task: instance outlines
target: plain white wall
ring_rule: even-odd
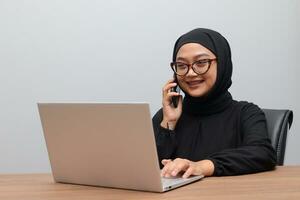
[[[300,164],[300,159],[297,155],[300,138],[299,113],[300,113],[299,80],[300,71],[298,63],[300,48],[299,30],[300,4],[298,0],[258,0],[240,1],[228,0],[220,1],[216,0],[206,1],[195,0],[185,1],[177,0],[163,1],[157,0],[145,1],[133,0],[129,1],[55,0],[48,1],[30,0],[0,0],[0,139],[0,173],[31,172],[50,172],[50,167],[36,103],[42,101],[150,101],[152,114],[161,106],[161,87],[172,75],[169,65],[175,40],[182,34],[197,27],[208,27],[221,32],[231,44],[234,64],[233,85],[230,91],[235,99],[252,101],[264,108],[288,108],[294,111],[294,123],[289,137],[286,155],[286,164]]]

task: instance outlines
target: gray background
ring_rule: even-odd
[[[0,173],[31,172],[49,172],[50,166],[36,104],[37,102],[56,101],[143,101],[150,102],[152,114],[161,106],[161,87],[172,75],[169,66],[174,42],[180,35],[196,27],[206,27],[218,30],[227,38],[232,48],[234,69],[233,76],[233,84],[230,90],[235,99],[252,101],[264,108],[288,108],[294,111],[294,123],[289,137],[286,155],[286,164],[300,164],[300,157],[297,156],[300,136],[299,115],[300,111],[299,82],[299,66],[297,62],[300,50],[300,21],[300,0],[264,0],[184,1],[180,0],[164,1],[157,0],[145,1],[134,0],[128,1],[82,1],[68,0],[34,1],[0,0],[0,156]]]

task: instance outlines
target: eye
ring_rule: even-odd
[[[195,65],[200,68],[202,67],[206,67],[209,62],[209,60],[207,59],[202,60],[196,61],[194,65]]]
[[[182,63],[176,63],[176,67],[180,69],[182,69],[186,68],[186,64]]]

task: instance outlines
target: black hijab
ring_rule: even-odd
[[[191,43],[197,43],[205,47],[211,51],[217,58],[217,76],[216,81],[213,87],[208,94],[203,97],[193,97],[183,90],[185,97],[183,101],[183,112],[184,112],[196,115],[208,115],[217,113],[222,111],[226,109],[233,102],[232,97],[228,90],[232,83],[231,79],[232,73],[232,69],[231,52],[230,47],[226,39],[219,33],[209,29],[199,28],[191,31],[185,34],[178,38],[175,44],[173,52],[173,60],[175,62],[178,51],[184,44]]]

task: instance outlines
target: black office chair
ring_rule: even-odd
[[[276,152],[277,156],[277,165],[283,165],[284,161],[285,152],[286,146],[287,133],[291,127],[293,120],[293,112],[290,110],[284,110],[266,109],[262,109],[264,112],[267,120],[267,124],[269,136],[271,140],[272,145],[274,148]]]

